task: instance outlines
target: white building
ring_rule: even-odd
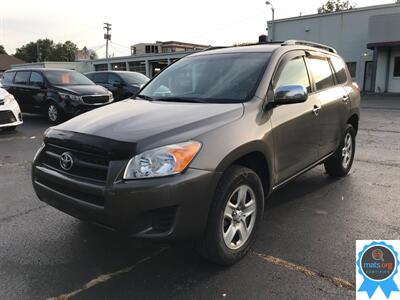
[[[297,39],[317,42],[329,45],[335,48],[348,64],[351,73],[354,79],[364,91],[400,93],[400,3],[398,3],[366,7],[362,7],[339,12],[302,16],[277,20],[267,23],[274,41],[282,41],[290,39]]]

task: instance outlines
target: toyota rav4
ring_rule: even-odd
[[[281,44],[269,44],[209,50],[190,55],[172,64],[142,88],[135,100],[129,99],[86,113],[46,131],[43,145],[36,154],[32,170],[33,185],[39,199],[75,217],[141,238],[174,239],[195,238],[200,253],[211,261],[226,265],[234,263],[245,255],[254,241],[262,219],[265,199],[273,192],[306,171],[320,164],[324,164],[327,174],[336,177],[344,177],[352,166],[359,119],[360,95],[356,84],[352,82],[345,63],[332,47],[301,41],[287,41]]]

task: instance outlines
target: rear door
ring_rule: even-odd
[[[345,90],[336,77],[330,63],[330,57],[318,53],[314,53],[306,58],[313,79],[315,92],[314,95],[321,102],[320,121],[321,130],[320,149],[320,157],[323,157],[336,150],[338,146],[344,131],[349,110],[349,102]],[[341,72],[341,68],[337,67],[339,72]]]
[[[46,91],[45,80],[41,73],[35,71],[31,71],[30,77],[28,85],[28,97],[27,101],[29,102],[32,107],[32,108],[37,110],[43,107],[44,102],[45,104],[46,98]]]
[[[280,183],[317,161],[319,154],[320,135],[319,116],[318,111],[320,107],[320,101],[312,93],[310,78],[307,70],[303,51],[296,51],[285,56],[279,65],[276,73],[271,83],[271,87],[274,91],[281,86],[288,85],[301,85],[305,87],[309,93],[308,99],[304,102],[277,106],[273,108],[271,118],[273,129],[276,181]]]
[[[14,76],[13,94],[17,101],[22,111],[32,111],[32,103],[29,98],[29,93],[28,84],[31,71],[17,71],[15,77]]]
[[[123,80],[117,75],[113,73],[109,73],[108,76],[108,84],[107,88],[113,93],[113,98],[114,96],[115,101],[117,101],[121,100],[125,98],[124,95]]]

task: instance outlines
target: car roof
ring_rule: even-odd
[[[12,69],[5,71],[8,72],[26,71],[37,71],[41,72],[56,71],[65,71],[78,72],[75,70],[70,69],[56,68],[15,68],[17,69]]]
[[[118,73],[116,74],[123,73],[137,73],[141,74],[142,73],[131,71],[118,71],[108,70],[110,71],[105,70],[103,71],[93,71],[85,73],[86,74],[91,74],[106,73]]]

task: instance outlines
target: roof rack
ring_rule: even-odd
[[[281,44],[283,45],[281,46],[296,45],[302,45],[319,48],[333,53],[337,53],[337,51],[332,47],[322,44],[308,41],[300,40],[287,40]]]

